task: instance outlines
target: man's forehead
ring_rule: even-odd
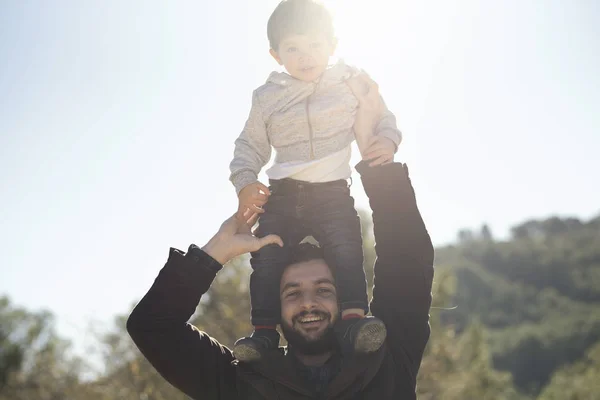
[[[324,260],[312,260],[310,261],[300,263],[290,266],[285,270],[281,280],[281,287],[292,284],[295,286],[298,285],[312,285],[329,282],[333,283],[334,280],[330,269]]]

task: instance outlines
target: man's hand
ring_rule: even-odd
[[[382,118],[385,108],[379,92],[378,85],[366,74],[364,73],[356,77],[349,79],[347,83],[352,92],[357,99],[359,103],[355,118],[354,129],[356,140],[364,160],[365,156],[374,135],[375,129]]]
[[[238,195],[239,204],[237,215],[242,221],[247,210],[249,210],[252,214],[257,213],[262,213],[265,211],[261,208],[267,202],[270,192],[267,186],[257,181],[242,188]]]
[[[241,219],[235,214],[223,222],[219,230],[202,249],[219,263],[224,264],[235,257],[250,252],[256,251],[269,244],[277,244],[281,247],[283,247],[282,239],[276,235],[268,235],[262,238],[258,238],[252,234],[251,228],[257,220],[259,214],[246,211]]]
[[[390,138],[383,136],[372,136],[367,143],[365,151],[363,153],[363,160],[374,160],[369,163],[370,167],[389,163],[393,161],[396,149],[396,145]]]

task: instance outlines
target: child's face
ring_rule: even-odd
[[[288,73],[295,78],[307,82],[312,82],[319,78],[326,69],[328,65],[330,56],[334,53],[336,43],[323,35],[317,34],[295,34],[286,37],[280,42],[277,51],[271,49],[270,53],[280,65],[283,65]]]

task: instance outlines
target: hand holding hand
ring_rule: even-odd
[[[252,213],[262,213],[265,211],[261,208],[267,202],[270,192],[267,186],[257,181],[244,187],[238,194],[239,203],[237,215],[241,220],[248,209]]]
[[[257,220],[258,214],[247,211],[243,215],[241,219],[235,214],[223,222],[219,230],[202,249],[219,263],[224,264],[235,257],[250,252],[256,251],[269,244],[277,244],[281,247],[283,247],[282,239],[276,235],[268,235],[262,238],[258,238],[252,234],[251,229]]]
[[[383,136],[372,136],[367,143],[366,148],[363,153],[363,160],[374,160],[369,163],[370,167],[389,163],[393,161],[396,149],[396,145],[390,138]]]

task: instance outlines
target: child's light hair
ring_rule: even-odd
[[[324,5],[319,0],[282,0],[273,12],[269,19],[267,27],[267,34],[271,49],[278,51],[279,44],[285,37],[294,34],[320,33],[324,35],[333,42],[334,36],[333,20],[330,13]]]

